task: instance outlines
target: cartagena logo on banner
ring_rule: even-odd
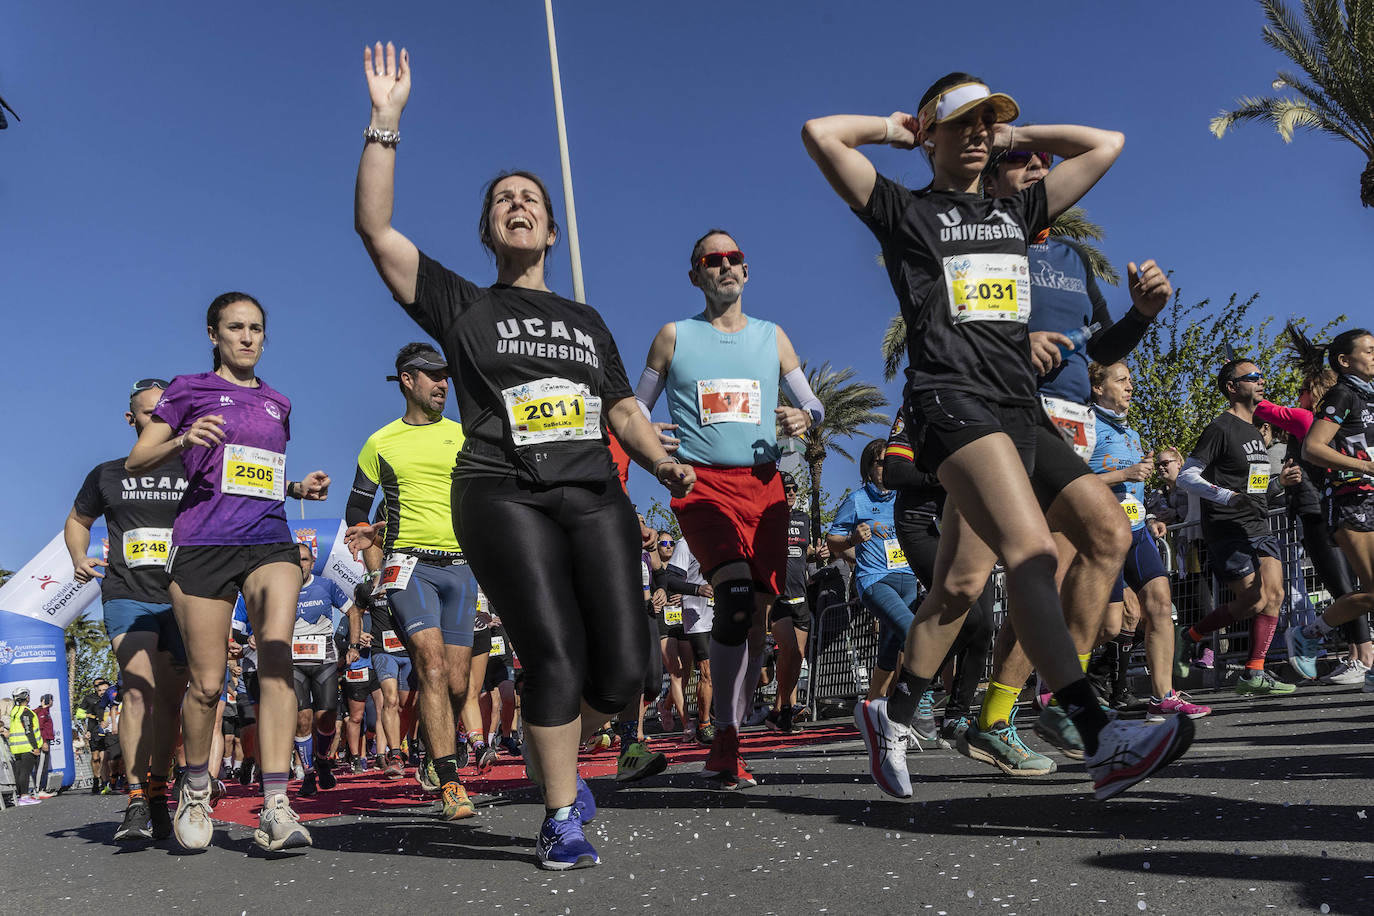
[[[0,640],[0,670],[12,665],[16,668],[25,664],[51,664],[58,662],[58,654],[55,648],[50,642],[16,643],[6,640]],[[21,673],[11,670],[8,675],[0,673],[0,677],[20,677]]]

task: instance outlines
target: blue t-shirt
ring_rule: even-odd
[[[1076,247],[1056,237],[1029,245],[1027,251],[1031,280],[1031,312],[1027,327],[1029,332],[1045,331],[1067,333],[1101,320],[1105,305],[1083,255]],[[1038,389],[1041,395],[1064,399],[1079,404],[1087,404],[1092,396],[1088,373],[1089,356],[1085,348],[1077,348],[1070,352],[1061,364],[1039,380]]]
[[[1097,423],[1095,448],[1089,463],[1094,472],[1100,474],[1125,468],[1140,462],[1144,454],[1139,434],[1125,425],[1124,420],[1094,404],[1093,408]],[[1134,532],[1145,525],[1145,483],[1123,481],[1112,485],[1113,492],[1121,503],[1131,521],[1131,527]]]
[[[828,531],[829,534],[847,537],[853,533],[858,524],[867,522],[873,534],[870,539],[855,547],[856,571],[861,593],[888,575],[897,574],[914,576],[897,540],[894,518],[895,491],[880,491],[870,483],[846,497]]]

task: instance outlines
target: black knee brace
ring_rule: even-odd
[[[715,609],[712,630],[712,637],[723,646],[738,646],[746,642],[755,611],[753,582],[747,578],[724,581],[714,592]]]

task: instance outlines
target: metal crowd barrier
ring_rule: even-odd
[[[809,680],[804,701],[816,717],[849,715],[856,700],[865,695],[877,652],[877,621],[858,600],[847,595],[837,573],[832,582],[813,583],[811,596],[814,615],[808,650]],[[1179,625],[1194,625],[1219,605],[1234,597],[1211,568],[1198,523],[1169,526],[1165,537],[1156,540],[1169,573],[1176,619]],[[1285,582],[1285,599],[1281,609],[1279,628],[1267,654],[1272,662],[1286,659],[1282,634],[1287,625],[1306,623],[1332,602],[1301,549],[1299,523],[1289,518],[1284,509],[1271,510],[1268,522],[1281,547]],[[1209,636],[1215,660],[1212,671],[1202,671],[1202,687],[1218,687],[1227,679],[1228,666],[1242,666],[1249,656],[1250,621],[1244,621]],[[994,574],[994,614],[999,628],[1008,609],[1005,576],[999,568]],[[1144,671],[1144,646],[1138,646],[1130,664],[1132,673]],[[1327,641],[1330,648],[1340,648],[1339,631]],[[991,658],[983,671],[983,681],[991,677]]]

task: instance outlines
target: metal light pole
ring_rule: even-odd
[[[585,303],[585,299],[572,180],[554,25],[552,0],[545,0],[546,18],[562,176],[566,204],[568,237],[572,271],[574,298],[578,303]]]

